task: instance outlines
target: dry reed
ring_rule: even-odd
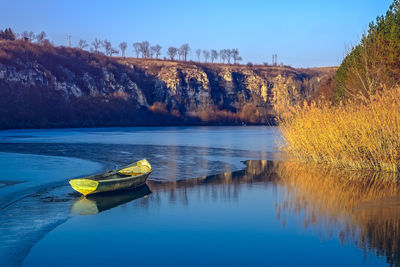
[[[347,103],[343,105],[335,105],[325,102],[306,104],[291,108],[280,116],[280,128],[284,142],[284,149],[302,160],[328,164],[353,169],[370,169],[396,172],[400,170],[400,88],[390,90],[385,90],[367,98],[359,97],[356,101]]]

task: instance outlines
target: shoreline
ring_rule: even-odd
[[[106,170],[106,166],[98,162],[78,158],[70,157],[54,156],[35,154],[30,154],[10,152],[0,152],[0,165],[8,165],[8,168],[0,168],[0,181],[14,182],[12,184],[6,185],[0,188],[0,210],[1,210],[26,197],[34,194],[43,189],[61,186],[65,183],[67,179],[76,178]],[[19,163],[26,160],[31,161],[30,166],[26,167],[22,170],[18,169]],[[36,164],[43,164],[49,166],[49,169],[43,168],[38,168]],[[61,164],[58,169],[52,169],[55,164]],[[52,180],[39,179],[43,177],[52,177]],[[81,165],[87,166],[85,168],[76,170]],[[64,170],[61,174],[57,173],[60,169]],[[74,170],[68,173],[69,167]],[[33,175],[37,175],[38,179],[34,179]]]

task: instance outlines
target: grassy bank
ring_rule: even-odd
[[[310,161],[353,169],[370,169],[396,172],[400,170],[400,88],[377,93],[368,98],[362,98],[344,105],[333,105],[329,103],[313,103],[295,107],[281,116],[280,127],[285,144],[284,149],[303,161]]]

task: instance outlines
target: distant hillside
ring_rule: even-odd
[[[12,41],[0,39],[0,128],[86,127],[99,126],[168,125],[197,124],[213,124],[272,123],[276,108],[285,108],[288,104],[298,103],[313,97],[335,72],[335,68],[296,69],[285,67],[232,65],[146,59],[109,57],[75,48],[55,47],[47,43],[43,45],[34,44],[21,40]]]

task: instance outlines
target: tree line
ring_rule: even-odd
[[[233,49],[223,49],[219,51],[214,49],[210,50],[205,50],[197,49],[195,52],[197,57],[197,61],[201,63],[201,58],[206,64],[210,60],[212,64],[219,59],[221,63],[236,64],[243,59],[239,54],[239,50],[235,48]],[[136,58],[152,58],[159,59],[162,54],[162,48],[159,44],[151,45],[149,41],[144,41],[140,42],[136,42],[132,44],[133,51]],[[90,51],[95,52],[102,52],[99,50],[103,47],[106,55],[111,56],[120,52],[122,57],[126,57],[126,50],[128,45],[125,41],[119,44],[120,51],[113,48],[110,41],[106,40],[103,41],[96,38],[91,44]],[[166,51],[166,57],[163,59],[188,61],[188,56],[192,51],[189,44],[185,43],[179,47],[169,46]],[[78,48],[85,49],[90,45],[84,40],[80,40],[78,44]]]
[[[47,34],[43,31],[37,34],[36,34],[31,31],[25,31],[19,34],[18,33],[14,33],[11,28],[6,28],[4,31],[0,29],[0,40],[14,40],[21,39],[25,40],[29,42],[35,42],[39,44],[47,44],[45,43],[51,44],[49,40],[47,38]]]
[[[96,53],[102,53],[108,56],[113,56],[119,54],[123,57],[126,57],[126,52],[128,48],[128,42],[122,42],[118,45],[119,51],[108,39],[102,40],[96,37],[90,44],[86,40],[82,39],[78,40],[77,48],[90,51]],[[218,61],[218,58],[221,63],[236,64],[243,60],[242,59],[237,48],[232,49],[222,49],[218,51],[214,49],[208,50],[197,49],[195,52],[198,62],[213,63]],[[37,34],[31,31],[25,31],[20,34],[15,33],[9,28],[0,31],[0,39],[9,40],[13,40],[22,39],[29,42],[35,42],[39,44],[48,44],[53,45],[47,38],[47,34],[43,31]],[[151,45],[149,41],[134,42],[132,45],[133,52],[136,58],[151,58],[160,59],[162,55],[162,48],[159,44]],[[185,43],[178,47],[171,46],[166,49],[164,59],[187,61],[192,50],[189,44]]]

